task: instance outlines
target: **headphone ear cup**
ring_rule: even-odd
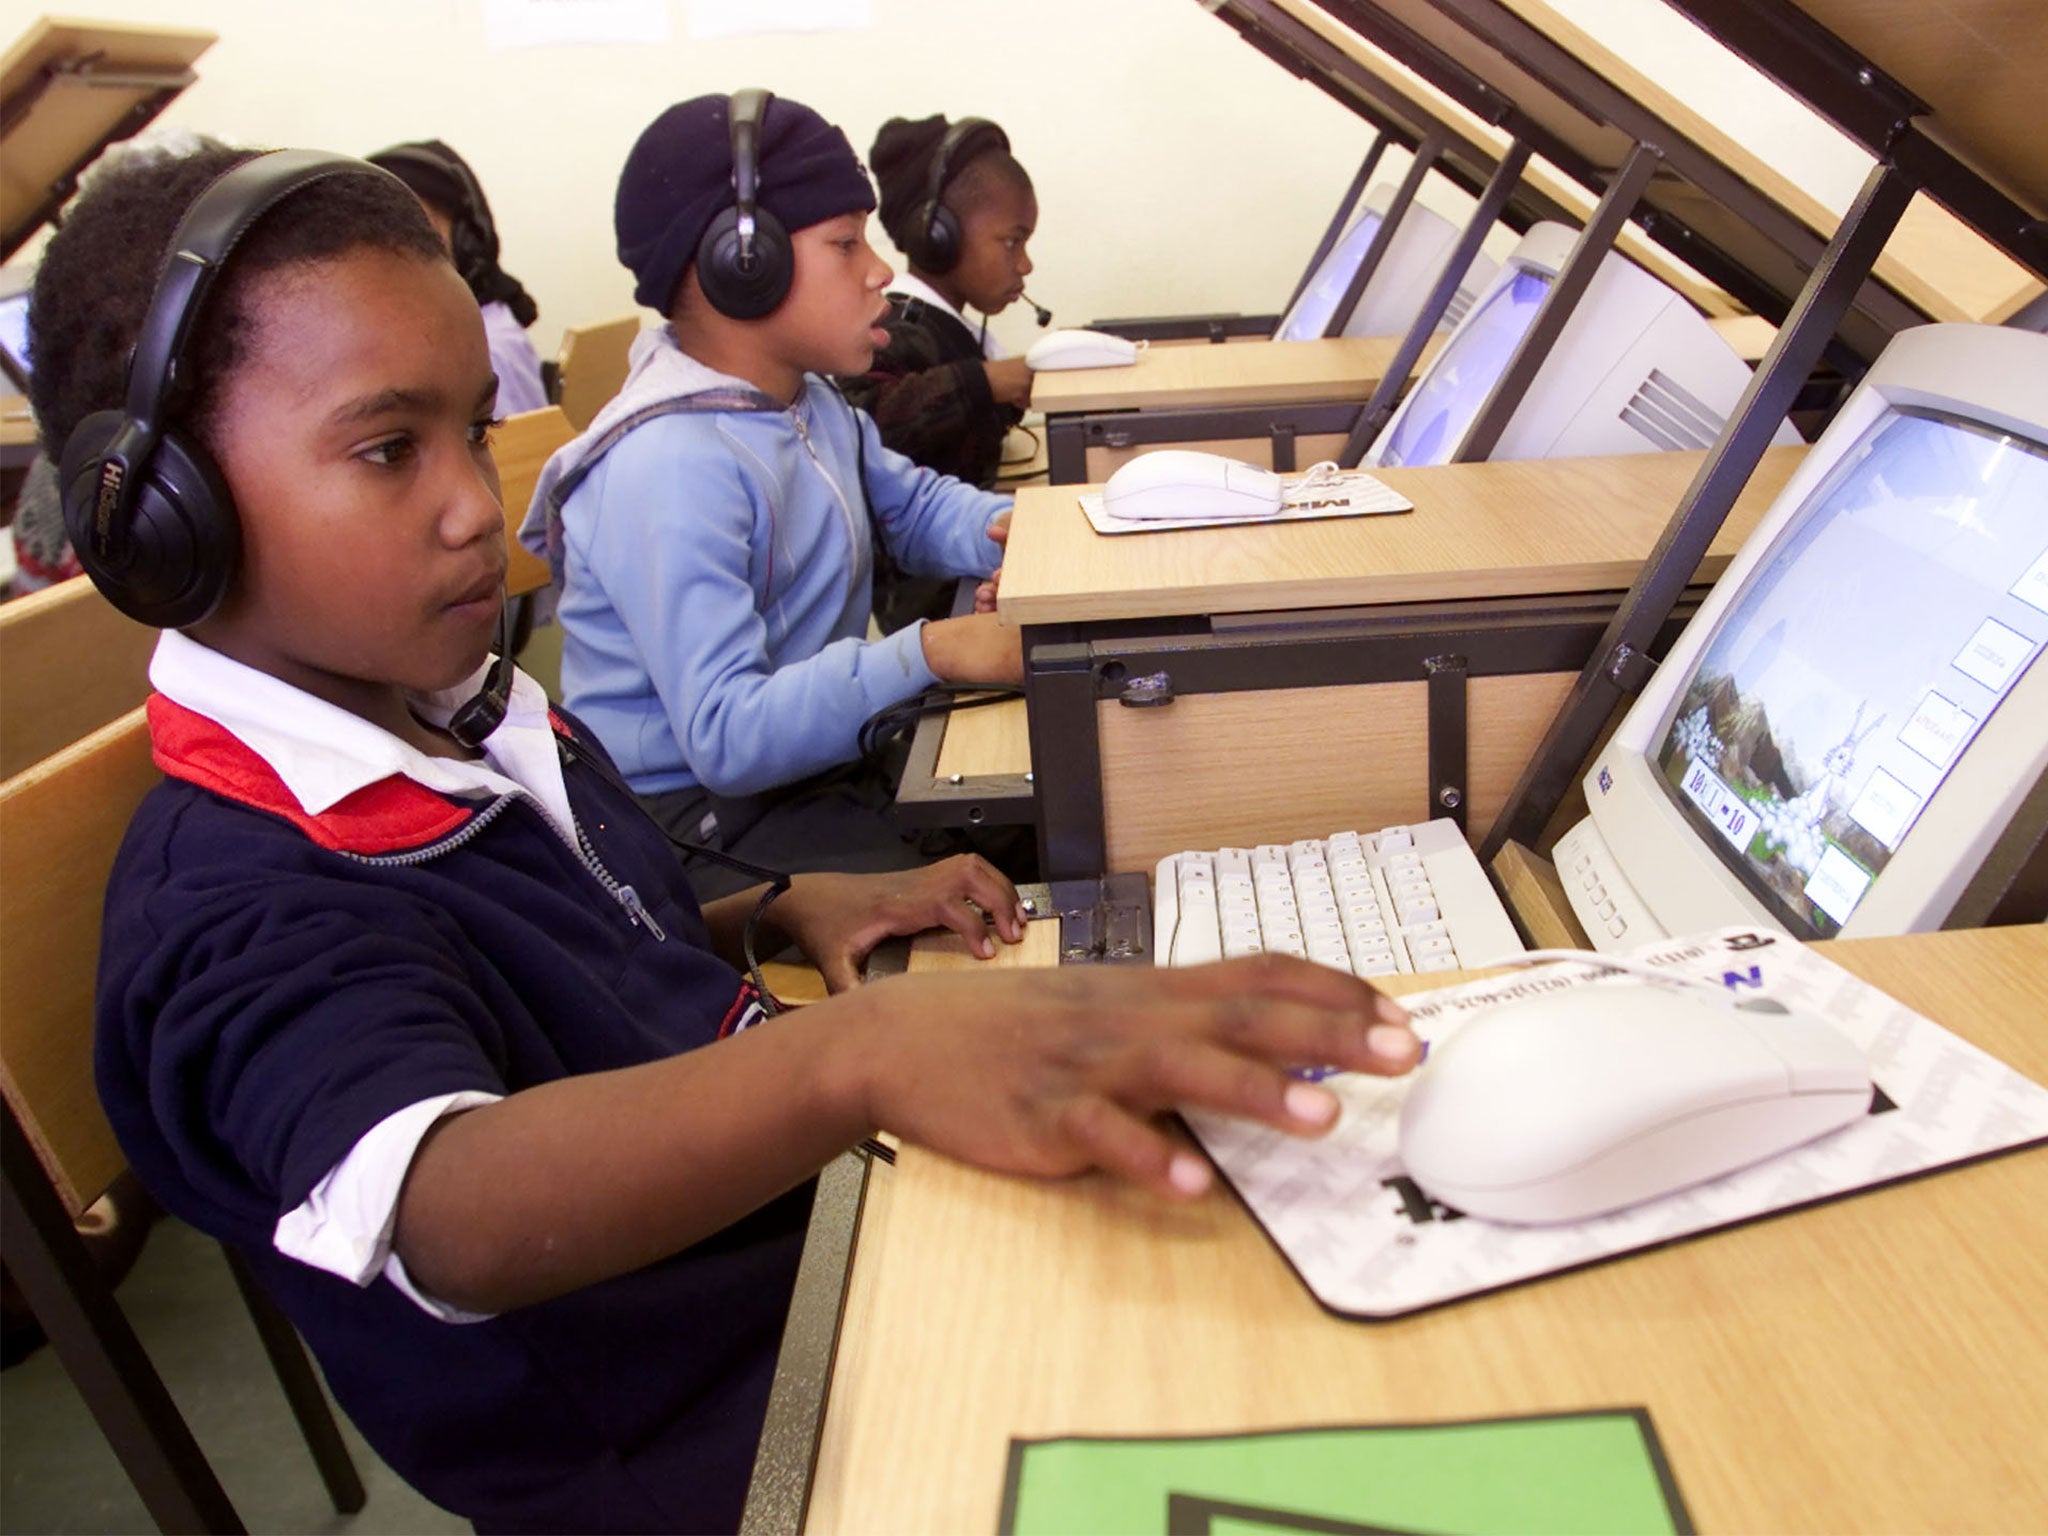
[[[125,530],[96,528],[103,455],[127,422],[123,412],[99,412],[85,418],[68,439],[60,470],[60,490],[66,529],[83,568],[113,605],[135,620],[160,628],[185,628],[208,617],[223,599],[240,557],[240,526],[224,482],[208,454],[176,432],[163,435],[141,479],[130,488]]]
[[[961,232],[956,214],[941,202],[929,205],[927,216],[920,221],[923,248],[919,263],[923,269],[934,274],[945,274],[957,266],[961,253]]]
[[[761,319],[774,311],[787,297],[793,278],[793,253],[788,235],[779,220],[764,210],[756,209],[751,271],[741,265],[737,208],[727,208],[715,216],[699,243],[696,260],[700,285],[710,303],[722,314],[737,320]]]

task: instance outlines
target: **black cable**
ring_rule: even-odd
[[[939,685],[877,710],[862,724],[856,741],[862,759],[872,762],[879,761],[890,742],[925,718],[999,703],[1024,696],[1022,687],[1012,685],[976,684]]]
[[[1020,458],[1007,458],[999,460],[999,469],[1019,466],[1030,463],[1036,458],[1042,445],[1042,440],[1034,429],[1019,422],[1010,429],[1022,433],[1031,439],[1033,446],[1031,452]]]

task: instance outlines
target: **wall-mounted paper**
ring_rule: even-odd
[[[873,26],[872,0],[687,0],[687,32],[693,40],[772,32],[806,32],[867,29]]]
[[[667,0],[484,0],[485,45],[492,50],[599,43],[667,43],[671,35]]]

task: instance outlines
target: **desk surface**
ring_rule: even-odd
[[[806,1529],[822,1533],[995,1531],[1009,1437],[1226,1432],[1308,1425],[1451,1419],[1648,1404],[1698,1528],[1709,1531],[2040,1530],[2048,1506],[2048,1211],[2048,1154],[2022,1153],[1387,1324],[1342,1323],[1322,1313],[1235,1201],[1222,1197],[1172,1209],[1099,1179],[1037,1184],[972,1171],[912,1148],[870,1182]],[[2035,1077],[2048,1080],[2048,929],[2035,927],[1824,945],[1832,958]],[[929,964],[975,965],[954,944],[932,944]],[[1054,947],[1037,924],[1030,945],[1044,964]]]
[[[2019,0],[1946,0],[1933,6],[1922,0],[1793,0],[1796,6],[1920,98],[1932,109],[1931,136],[1957,149],[2040,212],[2048,212],[2048,138],[2039,131],[2041,68],[2048,55],[2048,9]]]
[[[1298,341],[1253,341],[1231,344],[1150,347],[1130,366],[1040,372],[1033,377],[1032,406],[1050,415],[1088,411],[1172,407],[1281,405],[1331,400],[1353,400],[1363,405],[1400,347],[1400,336]],[[1417,364],[1418,372],[1427,366],[1442,338],[1433,336]]]
[[[1414,512],[1283,524],[1108,536],[1096,534],[1076,505],[1077,486],[1025,488],[1018,495],[1000,588],[999,609],[1006,623],[1026,624],[1616,590],[1630,586],[1705,456],[1697,451],[1589,459],[1515,461],[1374,472],[1416,503]],[[1702,564],[1702,580],[1717,577],[1804,455],[1803,447],[1768,450]]]

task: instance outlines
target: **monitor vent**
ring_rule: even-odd
[[[1472,307],[1476,296],[1471,290],[1461,286],[1456,289],[1447,306],[1439,328],[1447,330],[1455,329]]]
[[[1660,370],[1654,370],[1619,414],[1621,420],[1663,450],[1698,449],[1711,446],[1718,438],[1726,420]]]

